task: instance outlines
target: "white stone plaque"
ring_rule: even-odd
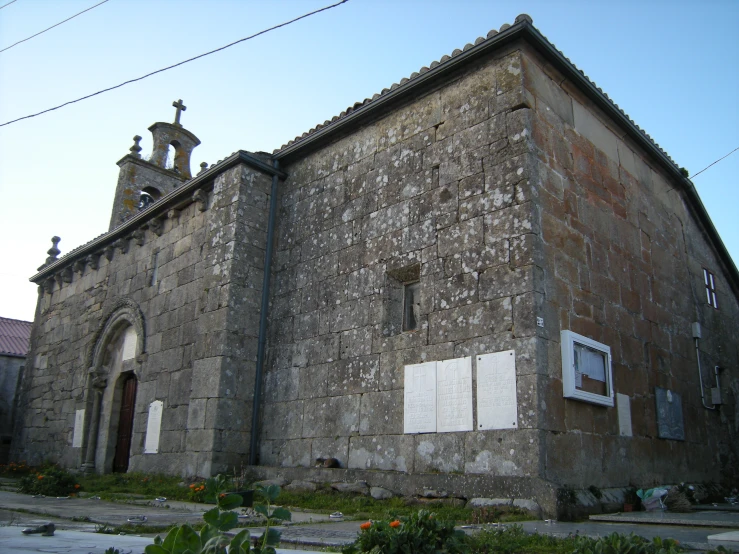
[[[630,397],[627,395],[616,393],[617,412],[618,418],[620,436],[626,436],[630,437],[633,436],[632,431],[632,426],[630,406]]]
[[[73,442],[72,446],[76,448],[82,447],[83,440],[84,426],[85,409],[77,409],[75,415],[75,419],[73,435]]]
[[[515,354],[514,349],[497,353],[485,354],[477,357],[477,414],[478,430],[489,430],[517,428],[517,400]]]
[[[127,327],[124,337],[122,351],[122,361],[133,359],[136,355],[137,337],[137,333],[133,327]]]
[[[405,366],[404,387],[404,433],[431,433],[436,432],[436,422],[437,361]]]
[[[438,432],[471,431],[473,427],[471,357],[465,357],[437,362],[437,416],[436,427]]]
[[[163,408],[163,402],[159,400],[151,402],[149,408],[146,437],[145,441],[144,450],[144,454],[154,453],[158,453],[161,423]]]

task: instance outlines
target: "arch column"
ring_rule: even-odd
[[[87,447],[85,459],[81,468],[84,474],[89,474],[95,472],[97,443],[99,434],[101,408],[103,393],[107,385],[107,378],[104,372],[91,368],[89,373],[90,385],[90,389],[92,396],[92,409],[89,428],[87,438]]]

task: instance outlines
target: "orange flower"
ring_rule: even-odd
[[[221,493],[219,496],[221,497],[219,498],[225,498],[226,496],[226,494],[225,493]]]
[[[369,521],[360,525],[360,529],[362,530],[366,530],[370,528],[371,526],[371,522]]]
[[[38,475],[38,480],[42,480],[44,477],[43,475]]]
[[[75,484],[74,487],[75,489],[79,489],[81,485],[79,484]]]
[[[389,523],[389,525],[390,527],[395,528],[399,527],[401,524],[399,520],[395,520]]]
[[[194,484],[190,484],[189,487],[189,488],[194,489],[196,485],[193,483]]]

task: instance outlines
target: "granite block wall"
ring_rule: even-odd
[[[347,137],[283,167],[288,176],[282,187],[269,336],[270,345],[262,424],[260,464],[311,467],[317,457],[336,457],[343,467],[408,472],[460,472],[518,476],[539,474],[539,434],[535,427],[537,375],[534,307],[538,284],[533,245],[539,224],[528,183],[535,160],[530,153],[528,118],[522,113],[523,93],[520,54],[514,50],[485,61],[441,87]],[[515,348],[517,360],[520,431],[451,434],[403,435],[403,367],[408,364],[470,355]],[[403,332],[395,294],[405,281],[420,280],[420,327],[414,331]]]
[[[680,188],[602,112],[530,50],[522,56],[524,90],[531,109],[524,110],[530,117],[541,231],[542,313],[547,323],[542,333],[540,395],[542,399],[537,426],[546,432],[542,443],[547,455],[542,477],[577,487],[610,487],[681,481],[720,481],[737,472],[736,398],[730,388],[737,379],[737,322],[739,307],[730,285],[723,276],[718,279],[719,310],[707,305],[702,268],[725,275],[723,264],[706,238]],[[630,397],[633,436],[620,436],[617,409],[562,398],[560,330],[570,330],[611,346],[615,391]],[[668,389],[682,396],[685,442],[658,437],[655,386]],[[701,322],[704,336],[700,343],[705,387],[714,387],[713,366],[728,368],[720,375],[725,403],[718,412],[705,409],[701,403],[696,354],[691,329],[693,321]]]
[[[204,475],[220,472],[239,464],[249,446],[256,348],[268,206],[271,178],[241,164],[217,175],[205,203],[188,201],[155,226],[151,222],[109,251],[110,260],[102,251],[95,270],[87,263],[54,282],[51,292],[40,292],[36,318],[36,331],[22,388],[25,410],[13,457],[37,464],[49,458],[68,467],[79,467],[86,449],[72,447],[75,412],[79,409],[91,409],[88,375],[90,354],[97,341],[107,339],[98,333],[122,303],[141,313],[144,335],[138,337],[142,351],[123,368],[133,370],[138,380],[129,470]],[[144,453],[149,404],[157,399],[164,402],[158,454]],[[115,417],[115,407],[103,404],[103,422]],[[99,458],[96,471],[111,471]]]

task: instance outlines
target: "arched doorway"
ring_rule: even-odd
[[[87,473],[127,472],[132,451],[134,422],[136,412],[137,372],[139,368],[137,358],[143,351],[143,339],[144,335],[143,320],[137,306],[129,301],[123,301],[112,312],[99,332],[90,355],[90,368],[88,372],[87,407],[89,415],[86,419],[87,436],[82,461],[82,470]]]

